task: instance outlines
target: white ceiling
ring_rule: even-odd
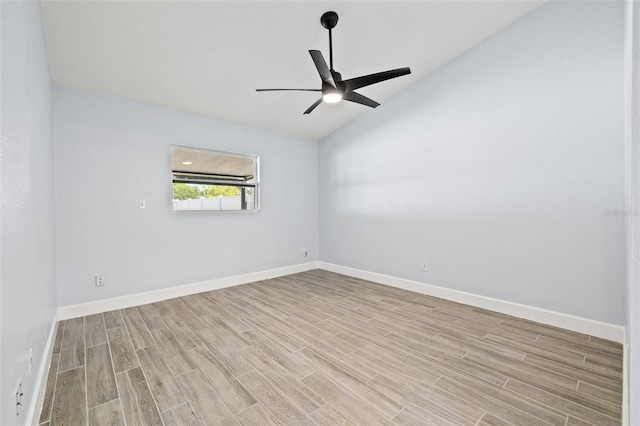
[[[409,65],[413,74],[357,90],[384,105],[385,100],[539,6],[543,1],[191,1],[51,1],[43,2],[42,11],[53,84],[85,89],[148,103],[174,108],[256,127],[313,139],[320,139],[361,114],[375,112],[370,108],[348,102],[322,104],[308,116],[301,113],[320,96],[314,92],[255,92],[255,88],[320,88],[320,79],[308,52],[310,48],[321,50],[328,62],[328,33],[318,22],[323,12],[334,9],[339,15],[339,24],[333,31],[334,67],[345,79]]]

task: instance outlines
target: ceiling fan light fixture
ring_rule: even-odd
[[[341,93],[337,92],[328,92],[323,95],[323,101],[327,103],[336,103],[342,100],[343,97]]]

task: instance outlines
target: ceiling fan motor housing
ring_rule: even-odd
[[[323,27],[327,29],[332,29],[337,25],[338,21],[338,14],[333,11],[329,11],[324,13],[321,17],[320,21]]]

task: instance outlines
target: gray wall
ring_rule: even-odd
[[[1,350],[1,405],[0,425],[13,424],[15,405],[11,397],[19,378],[23,381],[24,403],[21,424],[26,420],[26,411],[33,400],[36,372],[44,356],[44,346],[51,328],[56,306],[55,263],[54,187],[50,77],[43,36],[39,2],[21,1],[1,1],[1,85],[2,89],[1,110],[0,192],[1,196],[0,227]],[[27,352],[33,348],[34,374],[29,376]]]
[[[318,260],[318,146],[316,142],[280,135],[203,117],[86,92],[56,87],[54,91],[54,137],[55,141],[58,283],[58,304],[63,306],[164,288]],[[171,213],[170,143],[261,155],[261,209],[260,213],[213,212]],[[94,274],[104,274],[106,285],[102,288],[94,288]],[[146,200],[147,210],[138,210],[138,199]],[[302,248],[309,249],[309,257],[302,258]]]
[[[623,2],[553,2],[546,4],[355,121],[320,141],[320,210],[321,260],[334,263],[617,324],[625,324],[624,216],[618,213],[624,208],[623,79]],[[419,271],[421,260],[428,260],[429,272]]]

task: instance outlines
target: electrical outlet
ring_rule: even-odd
[[[422,261],[421,264],[421,270],[424,271],[428,271],[428,266],[426,261]]]
[[[15,416],[16,420],[20,419],[21,411],[22,413],[23,399],[22,382],[20,378],[19,380],[15,390]]]
[[[104,277],[101,275],[96,275],[95,278],[95,285],[96,287],[100,287],[104,286],[105,282]]]
[[[308,255],[308,251],[305,247],[303,250],[303,257],[307,257]]]
[[[29,373],[29,375],[32,375],[33,373],[33,351],[31,347],[28,352]]]
[[[146,200],[139,200],[138,207],[140,209],[146,209]]]

